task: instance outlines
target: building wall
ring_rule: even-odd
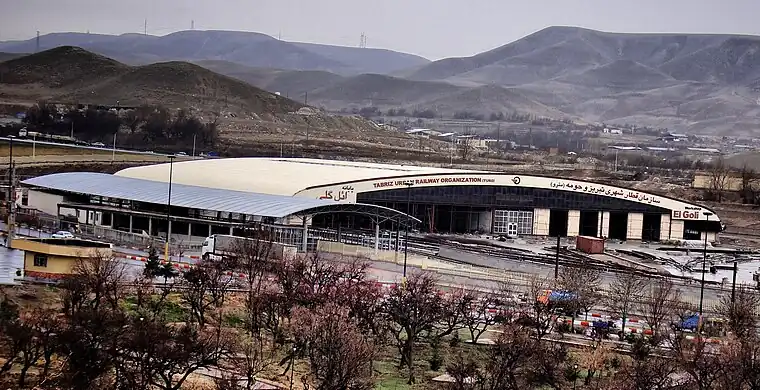
[[[493,211],[480,212],[478,220],[479,225],[477,229],[483,232],[490,233],[492,232],[493,216]]]
[[[568,233],[567,233],[569,237],[577,236],[579,235],[580,221],[580,210],[569,210],[568,213]]]
[[[632,240],[641,240],[642,236],[643,224],[643,213],[629,213],[628,216],[627,239]]]
[[[661,218],[660,235],[660,240],[662,241],[669,240],[669,237],[671,225],[671,218],[670,214],[662,214]]]
[[[680,220],[671,220],[670,234],[669,239],[672,240],[679,240],[683,239],[684,233],[684,221]]]
[[[597,237],[608,237],[609,233],[609,229],[610,213],[606,211],[602,212],[600,210],[598,218],[598,232]]]
[[[71,257],[52,255],[47,255],[47,267],[39,267],[34,265],[34,259],[37,253],[31,252],[25,252],[24,259],[24,270],[26,274],[37,272],[54,274],[67,275],[71,274],[77,258],[75,257]]]
[[[533,224],[533,235],[546,236],[549,234],[550,214],[550,209],[534,209]]]
[[[33,190],[29,190],[28,195],[28,202],[29,206],[45,213],[57,216],[58,210],[57,205],[63,202],[63,196]]]

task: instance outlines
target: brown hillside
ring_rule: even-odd
[[[199,66],[184,62],[167,62],[131,68],[122,74],[87,88],[80,89],[58,96],[55,100],[88,102],[92,101],[110,103],[118,101],[123,105],[158,104],[175,107],[195,106],[195,108],[221,110],[225,109],[250,111],[258,114],[267,113],[277,114],[295,111],[303,105],[273,94],[238,80],[218,74]]]
[[[128,66],[108,58],[92,53],[80,48],[68,46],[63,46],[46,51],[8,60],[0,63],[0,72],[3,76],[1,82],[3,84],[35,84],[49,88],[79,88],[117,75],[128,70]]]
[[[277,114],[295,111],[303,105],[252,86],[236,79],[221,75],[199,66],[184,62],[168,62],[136,67],[132,67],[76,47],[64,46],[6,61],[0,63],[0,98],[33,101],[37,99],[50,99],[57,102],[74,102],[111,105],[117,102],[124,106],[147,104],[158,104],[170,107],[194,108],[201,110],[213,110],[244,111],[260,114]]]

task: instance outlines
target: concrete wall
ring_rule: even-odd
[[[547,236],[549,233],[550,213],[550,209],[534,209],[533,220],[533,235],[543,236]]]
[[[483,232],[487,233],[491,233],[492,231],[493,215],[493,211],[483,212],[479,213],[478,224],[477,229]]]
[[[679,240],[683,239],[684,233],[684,220],[671,220],[670,236],[669,237],[670,240]]]
[[[52,255],[47,255],[47,267],[42,267],[34,266],[34,259],[37,254],[33,252],[26,252],[24,256],[24,270],[26,274],[36,272],[63,275],[70,275],[72,272],[77,258]]]
[[[717,241],[717,233],[713,232],[701,232],[700,237],[701,241],[705,239],[705,234],[707,234],[707,241],[709,242],[713,242]]]
[[[660,239],[661,241],[670,240],[669,236],[671,224],[671,215],[669,214],[662,214],[661,218],[660,235]]]
[[[605,211],[606,212],[599,212],[598,219],[598,224],[597,237],[608,237],[609,233],[609,229],[610,213]]]
[[[48,214],[57,216],[58,211],[57,206],[58,204],[63,202],[63,196],[51,194],[33,190],[29,190],[28,195],[28,206]]]
[[[627,240],[641,240],[642,236],[643,224],[643,213],[628,213]]]
[[[580,210],[570,210],[568,213],[568,233],[567,233],[569,237],[577,236],[579,235],[580,221]]]

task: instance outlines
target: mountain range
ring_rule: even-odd
[[[643,125],[680,131],[723,135],[758,132],[760,124],[760,36],[700,34],[644,34],[610,33],[572,27],[549,27],[503,46],[469,57],[449,58],[431,62],[421,57],[385,50],[284,42],[262,34],[214,31],[186,31],[159,37],[131,34],[116,36],[85,34],[50,34],[40,38],[41,49],[65,43],[79,46],[130,64],[172,60],[192,61],[211,70],[312,105],[320,105],[330,109],[372,106],[382,108],[431,109],[444,116],[465,110],[478,113],[515,112],[593,122]],[[0,43],[0,52],[16,53],[35,51],[35,40]]]
[[[188,30],[161,36],[134,34],[111,35],[82,33],[53,33],[39,36],[39,51],[61,46],[76,46],[130,65],[143,65],[157,62],[178,61],[223,60],[254,67],[300,70],[321,70],[344,75],[367,73],[386,73],[426,64],[430,61],[419,56],[382,49],[358,48],[283,41],[264,34],[253,32]],[[13,53],[33,53],[38,50],[36,38],[27,40],[0,42],[0,52]]]

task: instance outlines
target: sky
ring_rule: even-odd
[[[38,30],[43,34],[69,31],[114,34],[133,32],[142,33],[147,18],[147,32],[153,36],[190,29],[192,20],[196,30],[235,30],[260,32],[287,40],[358,47],[361,34],[366,34],[367,47],[378,47],[416,54],[434,60],[447,57],[470,56],[511,42],[531,33],[553,25],[576,26],[612,32],[651,32],[760,34],[760,24],[755,20],[760,13],[760,1],[755,0],[405,0],[91,0],[0,0],[0,41],[32,38]]]

